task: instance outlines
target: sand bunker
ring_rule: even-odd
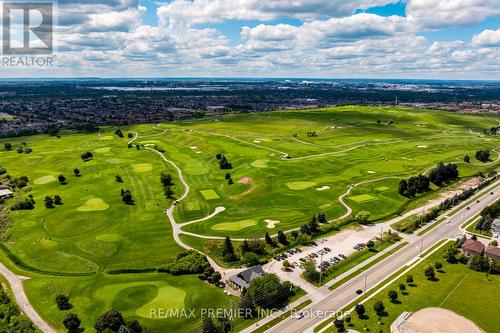
[[[368,170],[367,173],[372,174],[377,173],[374,171]]]
[[[261,141],[259,140],[253,140],[254,143],[261,143]]]
[[[200,154],[202,153],[202,151],[198,151],[195,153]]]
[[[323,186],[315,189],[318,191],[322,191],[330,189],[330,187],[328,186]]]
[[[266,222],[267,226],[267,228],[273,229],[273,227],[274,229],[276,224],[281,223],[279,222],[281,221],[277,220],[265,219],[267,220],[263,220]]]
[[[190,149],[194,149],[193,150],[197,149],[197,146],[191,146]]]
[[[425,145],[419,145],[418,148],[427,148],[427,146]]]
[[[441,308],[425,308],[414,313],[404,322],[404,324],[399,326],[399,329],[391,330],[393,332],[402,332],[403,327],[405,333],[432,333],[436,332],[445,333],[482,333],[483,331],[470,320],[455,313],[449,310]]]
[[[243,184],[247,184],[251,182],[252,180],[252,178],[247,176],[242,178],[238,181],[238,183]]]

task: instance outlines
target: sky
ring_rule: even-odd
[[[49,68],[20,68],[0,67],[0,77],[258,77],[339,78],[481,79],[500,80],[500,0],[208,0],[176,0],[164,1],[142,0],[59,0],[56,12],[57,23],[55,35],[57,66]]]

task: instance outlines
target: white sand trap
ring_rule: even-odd
[[[404,330],[405,333],[433,333],[437,332],[442,333],[482,333],[483,331],[470,320],[449,310],[441,308],[425,308],[414,313],[406,320]]]
[[[202,153],[202,151],[198,151],[195,153],[200,154]]]
[[[280,223],[280,221],[279,220],[275,220],[267,219],[265,221],[267,224],[267,228],[273,229],[273,227],[274,229],[276,224]]]
[[[426,148],[429,146],[423,145],[419,145],[418,148]]]
[[[369,170],[368,169],[367,173],[372,174],[377,173],[375,171]]]
[[[405,157],[400,157],[405,160],[413,161],[413,159]]]
[[[254,143],[261,143],[261,141],[259,140],[253,140]]]
[[[190,149],[194,149],[193,150],[197,149],[197,146],[191,146]]]
[[[330,189],[330,187],[328,186],[323,186],[315,189],[318,191],[324,191]]]

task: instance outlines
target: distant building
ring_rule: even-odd
[[[482,256],[484,252],[485,248],[485,245],[481,242],[476,240],[468,239],[467,239],[462,246],[462,249],[466,255],[475,255]]]
[[[257,265],[230,277],[229,281],[240,290],[246,289],[254,278],[259,277],[265,275],[265,273],[263,270],[261,265]]]
[[[11,198],[13,195],[13,193],[8,189],[0,189],[0,199],[2,199]]]
[[[492,260],[496,260],[500,259],[500,248],[496,246],[488,245],[484,251],[484,256],[488,259]]]

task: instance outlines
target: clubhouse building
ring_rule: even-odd
[[[265,275],[265,273],[263,270],[261,265],[256,265],[230,277],[229,280],[231,284],[240,290],[247,289],[250,283],[254,278],[259,277]]]

